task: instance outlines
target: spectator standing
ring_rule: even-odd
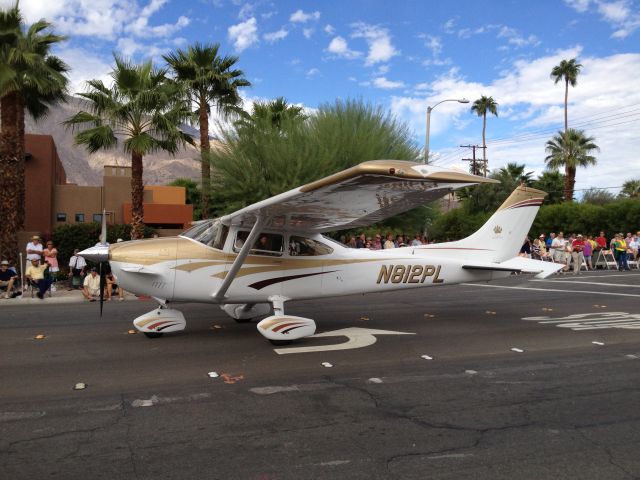
[[[44,260],[49,266],[49,270],[51,277],[52,281],[51,290],[54,291],[56,290],[55,284],[59,270],[59,266],[57,257],[58,251],[54,246],[52,241],[48,241],[46,247],[43,251]]]
[[[420,238],[421,237],[420,234],[416,234],[412,240],[411,239],[410,245],[414,247],[422,245],[422,242]]]
[[[587,270],[593,270],[592,260],[593,248],[593,241],[589,235],[584,242],[583,255]]]
[[[614,251],[614,255],[618,264],[618,268],[620,271],[624,270],[628,271],[630,270],[629,266],[627,262],[627,246],[622,234],[620,233],[614,237],[613,245]]]
[[[534,240],[531,247],[531,258],[537,260],[542,260],[541,249],[544,244],[543,235],[540,235],[540,237],[535,239]]]
[[[566,265],[566,248],[567,242],[564,238],[563,232],[559,232],[557,236],[553,240],[552,244],[553,254],[553,258],[554,262],[558,263],[565,264],[565,268],[563,268],[563,272],[567,270]]]
[[[0,287],[6,288],[6,292],[3,298],[7,299],[13,296],[13,289],[14,283],[17,279],[17,275],[15,271],[11,270],[9,267],[9,263],[7,260],[3,260],[0,264]]]
[[[553,242],[556,238],[556,234],[553,232],[551,232],[545,243],[549,252],[550,257],[553,261],[555,253],[555,249],[553,246]]]
[[[386,249],[390,249],[395,248],[395,245],[393,240],[393,236],[390,232],[386,237],[386,241],[384,243],[383,248]]]
[[[366,237],[364,233],[361,233],[358,237],[356,241],[356,248],[365,248],[366,242]]]
[[[585,243],[581,234],[578,234],[576,238],[572,241],[571,248],[571,255],[573,262],[573,269],[575,275],[580,274],[580,270],[583,262],[584,262],[584,251]]]
[[[525,240],[520,250],[519,255],[519,256],[527,258],[531,258],[531,243],[529,237],[525,237]]]
[[[633,259],[637,261],[638,259],[638,254],[640,246],[640,237],[637,236],[633,236],[631,240],[628,244],[628,250],[633,257]]]
[[[35,259],[39,261],[41,260],[43,250],[43,246],[40,241],[40,237],[38,235],[34,235],[31,240],[31,241],[27,243],[26,250],[26,262],[25,271],[32,265],[31,261]]]
[[[375,233],[374,239],[372,245],[372,250],[380,250],[383,248],[381,238],[381,236],[378,232],[376,235]]]
[[[70,284],[72,288],[77,289],[82,285],[82,277],[84,277],[85,273],[86,262],[84,258],[78,255],[79,251],[78,249],[74,249],[74,255],[70,258],[69,263],[70,272],[71,276],[71,280]]]

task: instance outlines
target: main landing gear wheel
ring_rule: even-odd
[[[154,338],[160,338],[163,334],[163,332],[143,332],[146,337],[149,338],[153,339]]]
[[[235,318],[235,321],[238,323],[244,324],[245,323],[250,323],[255,320],[253,319],[256,317],[253,317],[249,318]]]
[[[269,340],[272,345],[277,346],[285,346],[289,345],[294,341],[290,340]]]

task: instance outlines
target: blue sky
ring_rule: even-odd
[[[570,90],[569,125],[584,129],[601,147],[598,166],[578,173],[577,188],[620,186],[625,179],[639,178],[640,118],[640,0],[490,1],[351,1],[135,0],[20,0],[28,22],[43,17],[55,23],[55,31],[69,35],[69,39],[57,52],[73,67],[72,82],[76,91],[89,78],[107,78],[113,51],[138,59],[151,57],[159,61],[161,53],[196,42],[219,42],[223,52],[240,56],[239,66],[254,86],[242,93],[247,101],[284,96],[288,101],[310,109],[339,98],[359,98],[385,108],[409,125],[419,146],[424,144],[426,107],[448,98],[476,99],[489,94],[499,103],[499,118],[488,117],[487,140],[490,169],[512,162],[524,163],[537,174],[544,169],[544,143],[563,126],[564,87],[548,78],[552,67],[561,60],[576,57],[584,66],[576,87]],[[430,147],[438,165],[467,168],[461,159],[470,155],[460,144],[481,144],[482,120],[470,113],[469,106],[449,101],[438,106],[432,113]],[[0,0],[5,7],[12,0]]]

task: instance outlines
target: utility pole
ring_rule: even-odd
[[[470,162],[470,173],[474,175],[482,176],[486,177],[487,169],[487,160],[479,159],[476,156],[476,149],[483,149],[487,148],[482,146],[476,145],[460,145],[461,148],[472,148],[472,158],[464,158],[461,160]],[[483,156],[484,159],[484,153]]]

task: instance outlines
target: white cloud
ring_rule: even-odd
[[[329,34],[327,35],[332,35],[335,33],[335,29],[332,25],[328,24],[323,28],[323,29],[325,33]]]
[[[310,78],[316,76],[320,74],[320,70],[317,68],[312,68],[308,70],[305,75]]]
[[[257,22],[254,16],[248,20],[235,25],[230,26],[228,29],[228,36],[237,52],[241,52],[259,41],[257,31]]]
[[[288,33],[289,33],[286,29],[282,28],[280,30],[264,34],[263,37],[267,42],[272,43],[282,40],[287,37]]]
[[[239,19],[243,20],[248,19],[254,16],[255,6],[254,4],[250,3],[246,3],[241,6],[241,7],[238,14],[238,19]]]
[[[540,40],[534,35],[530,35],[527,37],[522,36],[516,29],[506,26],[502,26],[498,33],[497,38],[506,38],[509,44],[516,46],[514,47],[536,46],[540,44]]]
[[[591,0],[565,0],[565,3],[571,7],[572,8],[581,13],[583,13],[587,11],[591,2]]]
[[[313,34],[315,30],[312,28],[304,28],[303,30],[303,34],[305,38],[310,39]]]
[[[20,0],[20,8],[27,22],[32,23],[42,18],[46,18],[54,24],[56,33],[67,34],[112,40],[120,38],[125,32],[138,37],[168,37],[190,24],[190,19],[185,16],[181,16],[173,23],[154,25],[150,22],[150,18],[156,13],[163,8],[168,0],[150,0],[141,7],[135,2],[128,0]],[[5,7],[13,5],[15,0],[0,0],[0,6]]]
[[[400,54],[391,43],[391,38],[387,29],[361,22],[352,25],[355,31],[350,35],[354,38],[364,38],[369,46],[369,50],[365,64],[368,65],[373,65],[377,63],[389,61],[393,56]]]
[[[300,9],[295,12],[291,14],[289,20],[294,23],[305,23],[311,20],[318,20],[320,17],[320,12],[318,11],[307,13]]]
[[[566,4],[580,13],[587,13],[590,11],[594,11],[599,14],[602,20],[610,24],[614,31],[612,35],[613,38],[623,39],[629,36],[640,28],[640,11],[633,9],[632,4],[630,0],[618,0],[614,1],[598,0],[565,0]],[[592,6],[596,8],[591,9]]]
[[[450,34],[455,33],[455,28],[456,20],[455,18],[451,18],[446,21],[442,28],[444,32]]]
[[[331,41],[327,49],[328,52],[339,57],[350,59],[359,57],[363,53],[349,49],[347,41],[341,36],[335,36]]]
[[[380,65],[377,70],[376,73],[376,74],[381,75],[383,75],[389,72],[390,68],[389,65]]]
[[[487,143],[491,168],[497,168],[509,162],[517,161],[538,172],[544,169],[545,143],[555,131],[563,129],[564,89],[562,85],[556,85],[549,77],[550,70],[563,59],[577,57],[583,65],[577,86],[569,90],[569,123],[593,136],[601,149],[598,155],[598,166],[589,170],[589,176],[580,168],[577,179],[579,189],[597,185],[616,186],[629,176],[629,163],[640,149],[640,139],[636,134],[640,117],[637,113],[623,117],[625,106],[640,104],[640,91],[636,88],[640,70],[640,53],[611,55],[607,57],[580,57],[581,47],[575,47],[538,58],[515,61],[508,70],[489,83],[468,82],[457,69],[452,69],[429,84],[420,84],[420,89],[427,92],[427,97],[409,96],[392,97],[391,107],[394,114],[407,122],[421,139],[424,128],[426,107],[443,99],[466,97],[473,102],[482,95],[491,95],[499,104],[499,116],[488,119]],[[445,102],[434,109],[431,118],[431,143],[445,132],[453,132],[472,121],[462,137],[465,143],[480,143],[481,122],[469,113],[469,105],[461,105],[455,102]],[[501,131],[543,132],[539,135],[499,142],[492,141],[492,132]]]
[[[90,51],[79,48],[73,48],[65,47],[56,51],[56,54],[72,68],[69,74],[69,92],[73,94],[86,91],[86,80],[97,79],[102,80],[106,85],[110,86],[112,82],[110,75],[113,67],[111,58],[103,58],[94,51]]]
[[[376,77],[372,82],[375,87],[383,89],[392,89],[403,88],[405,85],[405,83],[401,81],[391,81],[384,77]]]
[[[439,56],[442,53],[443,47],[442,41],[440,37],[430,35],[420,34],[419,38],[423,39],[425,47],[429,50],[431,54],[431,58],[423,61],[422,64],[426,66],[434,65],[438,66],[449,65],[452,61],[449,59],[443,59]]]

